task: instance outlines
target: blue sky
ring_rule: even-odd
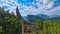
[[[10,12],[14,11],[12,12],[17,13],[15,12],[16,6],[17,4],[19,8],[19,10],[22,16],[24,16],[30,14],[37,15],[35,14],[40,14],[53,15],[60,15],[60,0],[0,0],[0,7],[4,8],[6,10],[10,10]]]

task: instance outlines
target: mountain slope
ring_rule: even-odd
[[[55,18],[60,17],[59,15],[50,15],[49,18]]]
[[[60,17],[54,17],[56,18],[51,18],[45,19],[48,21],[59,22],[60,22]]]
[[[38,19],[40,20],[44,20],[43,19],[35,15],[27,15],[26,19],[30,21],[31,22],[33,22]]]
[[[42,18],[43,19],[49,18],[49,16],[44,14],[38,14],[35,16],[38,16]]]

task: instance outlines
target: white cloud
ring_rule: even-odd
[[[60,6],[59,6],[57,7],[56,7],[50,10],[51,11],[57,11],[55,12],[60,11]]]
[[[35,15],[35,14],[47,14],[47,15],[51,15],[54,14],[54,12],[57,12],[58,10],[60,10],[60,6],[54,8],[56,8],[50,9],[51,8],[54,6],[54,2],[55,0],[36,0],[38,2],[34,3],[34,2],[32,2],[33,5],[38,5],[38,8],[37,9],[33,7],[32,5],[29,6],[28,7],[23,4],[23,5],[21,3],[19,4],[17,3],[17,0],[1,0],[2,3],[1,4],[0,7],[2,7],[2,6],[7,6],[8,8],[6,8],[6,10],[9,9],[10,11],[15,11],[16,8],[16,5],[18,5],[19,9],[21,9],[21,8],[25,10],[20,10],[20,12],[22,16],[28,15],[27,14],[34,14]],[[43,3],[42,5],[41,3]],[[48,10],[49,8],[50,10]],[[10,5],[10,4],[12,4]],[[11,5],[13,5],[11,6]],[[15,12],[14,12],[15,13]]]
[[[6,6],[9,7],[4,9],[6,10],[10,10],[10,12],[13,11],[15,11],[16,7],[14,6],[18,5],[20,8],[20,4],[17,3],[17,0],[1,0],[0,4],[1,2],[0,7]],[[12,6],[11,7],[11,5],[12,5]]]
[[[52,1],[48,4],[47,4],[45,8],[47,8],[48,9],[53,7],[54,5],[54,1]]]
[[[22,15],[25,14],[23,15],[31,14],[35,14],[33,15],[37,14],[41,14],[52,15],[60,15],[56,13],[58,13],[59,10],[60,12],[60,6],[53,8],[51,7],[53,7],[54,4],[52,0],[52,3],[47,4],[50,6],[44,7],[46,6],[38,4],[38,7],[40,8],[37,9],[31,6],[27,7],[25,7],[24,11],[26,11],[22,13]],[[48,10],[49,9],[44,9],[48,7],[48,8],[52,8],[52,9]]]
[[[42,3],[45,4],[49,4],[52,0],[42,0]]]
[[[41,1],[37,0],[40,2],[35,3],[40,7],[42,5],[45,9],[49,9],[53,7],[54,5],[54,1],[56,0],[39,0]],[[44,4],[40,4],[41,3],[42,3]]]
[[[8,6],[9,7],[11,5],[4,3],[2,3],[2,6]]]

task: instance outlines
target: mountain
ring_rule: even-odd
[[[42,18],[43,19],[49,18],[49,16],[44,14],[38,14],[35,16],[38,16]]]
[[[55,18],[60,17],[59,15],[49,15],[49,18]]]
[[[36,15],[31,15],[23,16],[23,17],[25,20],[27,16],[31,17],[32,16],[37,16],[41,18],[41,19],[45,19],[50,17],[49,16],[44,14],[38,14]]]
[[[45,20],[50,21],[51,21],[59,23],[58,22],[60,23],[60,17],[56,17],[54,18],[49,18]]]
[[[43,14],[39,14],[35,15],[31,15],[23,16],[24,19],[30,21],[28,22],[33,22],[37,19],[42,20],[48,19],[49,20],[59,20],[60,15],[59,17],[59,15],[48,15],[50,16]]]
[[[27,15],[26,18],[28,21],[33,22],[37,19],[42,20],[44,20],[38,16],[34,15]]]
[[[26,19],[31,22],[34,22],[36,19],[43,20],[49,17],[49,16],[42,14],[38,14],[36,15],[31,15],[23,16],[24,19],[26,20]]]

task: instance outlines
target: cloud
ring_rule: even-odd
[[[44,4],[41,4],[41,1],[43,0],[37,0],[37,3],[35,4],[34,2],[31,4],[35,5],[38,5],[38,9],[37,9],[32,6],[25,7],[24,11],[22,11],[22,14],[26,15],[31,14],[36,15],[37,14],[41,14],[52,15],[60,15],[60,14],[58,14],[58,11],[60,13],[60,6],[53,8],[54,6],[54,1],[56,0],[52,0],[48,1],[48,0],[46,2],[48,3]],[[45,0],[43,1],[45,2]],[[48,10],[49,9],[51,10]]]
[[[20,4],[17,3],[17,0],[1,0],[0,3],[0,7],[2,7],[6,10],[10,10],[10,12],[13,11],[15,11],[16,7],[14,6],[18,5],[20,8]],[[7,6],[9,8],[4,8],[3,6]]]
[[[47,5],[47,6],[39,3],[39,2],[35,4],[37,4],[39,8],[37,9],[32,6],[25,7],[24,12],[22,14],[28,15],[29,14],[34,14],[32,15],[41,14],[52,15],[60,15],[58,13],[60,10],[60,6],[53,8],[54,4],[54,1],[52,1],[48,4]],[[35,5],[34,2],[33,4]],[[49,8],[50,10],[48,10]],[[52,9],[50,9],[50,8],[51,8]]]
[[[55,1],[53,0],[42,0],[43,5],[44,4],[48,4],[52,1]]]
[[[47,5],[46,6],[47,10],[48,9],[53,7],[54,5],[54,1],[52,1]]]
[[[20,12],[22,16],[24,16],[30,14],[36,15],[37,14],[45,14],[50,15],[57,14],[60,10],[60,6],[53,8],[55,3],[54,1],[58,1],[56,0],[36,0],[36,3],[35,0],[32,2],[28,2],[27,4],[27,0],[24,1],[26,2],[21,3],[20,4],[18,0],[1,0],[0,3],[0,7],[7,6],[9,8],[3,8],[6,10],[10,10],[10,12],[14,11],[15,14],[16,12],[15,13],[16,5],[18,5],[19,9]],[[20,0],[20,1],[21,1],[22,0]],[[31,0],[29,0],[29,1],[30,1]],[[24,5],[24,3],[25,3],[25,4]],[[27,7],[27,5],[28,5],[28,6]],[[37,7],[39,8],[36,8]],[[49,9],[49,10],[48,11],[48,9]]]
[[[51,11],[57,11],[55,12],[60,11],[60,6],[59,6],[57,7],[56,7],[50,10]]]
[[[11,5],[4,3],[2,3],[2,6],[8,6],[9,7]]]

